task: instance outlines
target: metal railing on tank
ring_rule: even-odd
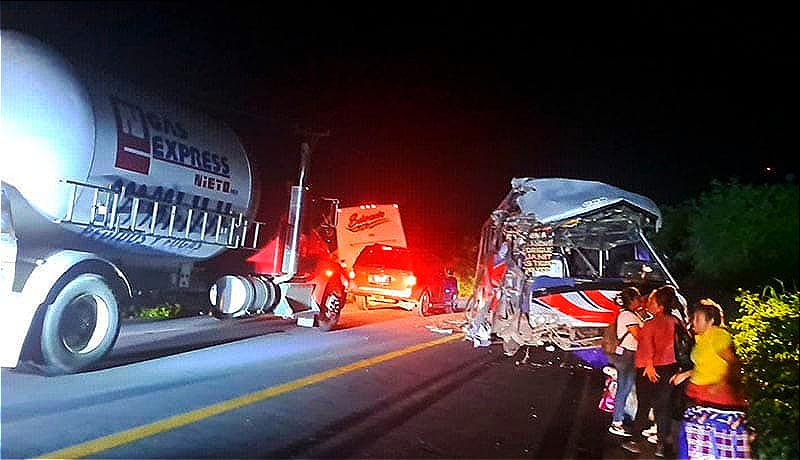
[[[70,196],[65,217],[56,222],[106,229],[116,233],[132,233],[164,237],[180,241],[197,242],[222,246],[232,249],[244,249],[257,250],[260,246],[259,235],[264,222],[251,221],[245,217],[243,213],[224,213],[184,204],[179,204],[126,194],[125,185],[118,191],[111,188],[69,180],[60,180],[70,187]]]

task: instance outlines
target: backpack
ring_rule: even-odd
[[[616,350],[624,339],[630,332],[626,331],[621,338],[617,336],[617,325],[619,314],[624,310],[620,310],[615,316],[613,321],[609,325],[604,328],[604,332],[600,344],[603,351],[608,355],[616,355]]]

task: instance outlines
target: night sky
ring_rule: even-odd
[[[790,69],[797,58],[797,37],[788,11],[758,7],[653,5],[642,3],[575,3],[558,10],[515,4],[434,3],[292,2],[292,9],[276,4],[204,3],[89,3],[3,2],[0,6],[1,27],[25,31],[58,48],[71,60],[88,62],[136,84],[222,119],[239,134],[263,181],[261,220],[270,218],[268,206],[286,203],[286,184],[296,179],[300,138],[294,134],[295,126],[331,134],[316,145],[311,164],[311,184],[319,194],[339,197],[344,205],[389,202],[399,203],[410,242],[444,253],[462,236],[476,237],[488,214],[506,194],[511,177],[566,177],[603,181],[649,197],[665,206],[699,194],[713,178],[739,177],[744,181],[795,181],[797,140],[789,137],[789,125],[797,126],[796,110],[788,110],[798,81]]]

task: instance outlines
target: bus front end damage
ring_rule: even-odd
[[[523,345],[534,346],[552,345],[568,351],[598,347],[603,331],[620,308],[614,300],[623,287],[633,285],[643,293],[664,283],[679,287],[646,236],[658,231],[661,224],[661,212],[650,199],[600,182],[555,178],[540,179],[514,178],[511,182],[511,190],[483,225],[479,249],[474,293],[467,303],[465,334],[478,346],[488,346],[494,336],[502,341],[505,353],[511,356]]]

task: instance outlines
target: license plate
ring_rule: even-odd
[[[390,283],[391,279],[392,278],[388,275],[384,274],[371,274],[368,276],[368,280],[370,283],[379,284],[386,284]]]

